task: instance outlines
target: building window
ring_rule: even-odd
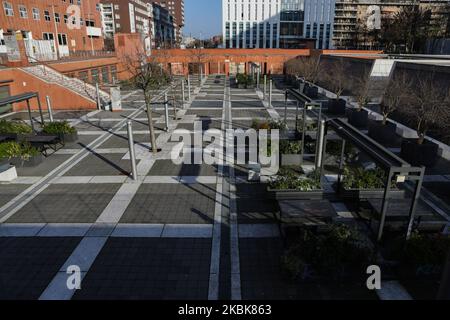
[[[50,15],[49,11],[44,11],[44,17],[45,21],[51,21]]]
[[[58,44],[62,46],[67,46],[67,35],[65,34],[58,34]]]
[[[44,34],[43,32],[43,39],[46,40],[54,40],[53,33],[49,33],[45,32]]]
[[[54,18],[56,23],[60,23],[60,17],[59,13],[54,13]]]
[[[79,79],[83,81],[83,82],[87,82],[88,80],[88,72],[86,71],[80,71],[78,74]]]
[[[92,83],[98,83],[99,81],[99,73],[98,69],[91,69],[91,77]]]
[[[27,9],[25,6],[21,5],[19,5],[19,14],[21,18],[28,18],[28,14]]]
[[[7,16],[14,16],[14,13],[13,8],[11,3],[4,1],[3,4],[4,9],[6,17]]]
[[[104,67],[100,70],[102,70],[102,79],[103,83],[110,83],[109,74],[109,69],[108,67]]]
[[[37,8],[32,8],[32,15],[34,20],[40,20],[39,9]]]

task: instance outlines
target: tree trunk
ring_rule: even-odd
[[[150,139],[151,147],[151,151],[156,155],[158,151],[156,143],[156,139],[154,129],[153,122],[153,118],[151,104],[151,98],[145,92],[145,99],[147,112],[147,116],[149,124]]]

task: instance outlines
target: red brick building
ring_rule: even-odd
[[[56,59],[82,51],[91,52],[103,49],[103,43],[99,0],[2,0],[0,10],[0,54],[7,53],[9,47],[11,53],[16,45],[14,39],[24,39],[27,46],[27,52],[28,56],[36,55],[36,60],[53,60],[44,58],[44,52],[47,58],[51,51]]]

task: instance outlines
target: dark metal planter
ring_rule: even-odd
[[[417,144],[417,139],[403,139],[401,147],[401,157],[406,161],[412,165],[417,166],[433,167],[437,164],[439,146],[436,144],[426,140],[422,145]]]
[[[59,137],[62,143],[73,143],[78,141],[78,132],[73,132],[75,133],[63,133],[58,134]]]
[[[12,158],[10,161],[11,164],[17,167],[33,167],[37,166],[43,162],[44,156],[41,154],[34,156],[27,160],[24,160],[20,158],[16,157],[17,158]]]
[[[376,141],[384,145],[390,146],[395,145],[395,141],[397,140],[396,130],[397,126],[394,123],[388,122],[384,126],[381,121],[369,121],[369,136]]]
[[[346,112],[348,112],[348,122],[353,126],[359,129],[366,129],[368,125],[368,111],[364,110],[359,111],[356,109],[350,109]]]
[[[328,104],[328,113],[335,115],[345,115],[346,109],[346,101],[342,99],[329,99]]]
[[[301,154],[281,154],[280,156],[281,158],[281,162],[280,160],[281,166],[290,166],[301,165],[303,161],[302,156]]]
[[[324,190],[301,191],[295,190],[279,190],[271,189],[269,186],[267,189],[268,195],[270,199],[281,200],[311,200],[324,199]]]

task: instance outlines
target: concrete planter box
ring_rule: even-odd
[[[0,160],[0,182],[9,182],[13,181],[18,178],[17,173],[15,166],[9,164],[9,160]]]
[[[360,200],[371,199],[382,199],[384,196],[384,189],[368,189],[364,190],[356,189],[348,189],[341,186],[338,191],[339,196],[344,199],[356,199]],[[404,199],[406,195],[404,190],[395,189],[391,189],[390,194],[391,199]]]
[[[59,138],[60,138],[61,142],[66,143],[73,143],[78,141],[78,132],[73,132],[75,133],[63,133],[58,134]]]
[[[338,99],[329,99],[328,104],[328,111],[330,114],[337,115],[345,115],[346,109],[346,101],[342,99],[336,100]]]
[[[249,84],[251,85],[246,85],[246,88],[249,89],[255,89],[256,87],[256,85],[254,84]]]
[[[417,166],[434,167],[439,157],[438,155],[439,147],[437,144],[425,140],[425,142],[421,145],[417,144],[417,139],[405,139],[402,141],[401,152],[401,157],[406,161],[412,165]]]
[[[302,161],[302,156],[299,154],[281,154],[281,166],[290,166],[301,165]]]
[[[236,86],[240,89],[245,89],[246,87],[246,85],[244,84],[239,84]]]
[[[381,144],[389,146],[394,145],[397,137],[396,131],[398,127],[394,123],[388,122],[384,126],[381,121],[369,121],[369,131],[368,135],[373,139]]]
[[[347,115],[349,124],[350,124],[356,128],[361,129],[366,129],[368,125],[368,111],[364,110],[359,111],[356,109],[349,109]]]
[[[43,162],[44,156],[41,154],[34,156],[27,160],[24,160],[20,158],[12,158],[10,161],[11,164],[17,167],[33,167],[37,166]]]
[[[319,190],[305,191],[291,190],[278,190],[272,189],[268,186],[267,191],[268,195],[270,199],[281,200],[313,200],[324,199],[324,191],[323,189]]]

